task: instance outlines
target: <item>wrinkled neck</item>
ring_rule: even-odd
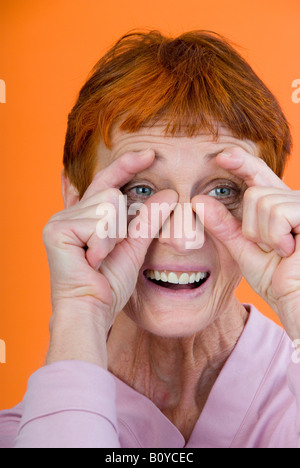
[[[154,401],[157,388],[166,388],[167,393],[172,392],[177,395],[192,392],[194,396],[199,394],[199,388],[203,389],[216,380],[220,371],[236,344],[244,328],[248,315],[246,309],[237,302],[235,308],[221,313],[217,319],[205,329],[189,337],[167,338],[154,335],[141,328],[136,324],[123,312],[119,315],[112,329],[108,342],[109,370],[127,384]],[[157,401],[159,407],[164,404]]]

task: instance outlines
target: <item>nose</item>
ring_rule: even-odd
[[[202,247],[205,241],[204,227],[200,220],[202,218],[201,213],[202,207],[197,205],[197,214],[193,211],[191,203],[177,203],[176,207],[168,219],[167,219],[162,228],[158,239],[161,244],[169,245],[171,247],[179,253],[185,253]]]

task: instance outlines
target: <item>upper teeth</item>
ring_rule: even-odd
[[[188,272],[181,273],[170,271],[171,272],[164,271],[150,270],[146,270],[146,276],[151,279],[156,279],[154,280],[159,281],[167,282],[175,284],[187,284],[197,282],[204,279],[208,276],[208,272],[194,272],[186,273]]]

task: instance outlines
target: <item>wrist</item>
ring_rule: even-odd
[[[106,319],[106,314],[99,309],[99,306],[88,300],[61,301],[53,307],[53,314],[50,320],[50,343],[46,363],[49,364],[57,361],[68,360],[77,360],[92,363],[107,369],[107,354],[106,343],[110,325]]]
[[[294,294],[296,295],[291,294],[279,299],[273,309],[277,314],[287,334],[290,338],[293,341],[300,338],[300,294]]]

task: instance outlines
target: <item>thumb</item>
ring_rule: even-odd
[[[139,214],[128,224],[128,234],[129,238],[128,241],[134,245],[136,252],[140,251],[141,255],[141,260],[145,255],[146,251],[154,238],[159,236],[159,232],[163,225],[170,215],[176,206],[178,198],[178,194],[174,190],[166,189],[155,194],[143,204],[139,204],[138,211],[139,209]]]
[[[193,210],[203,219],[200,219],[204,227],[204,229],[217,239],[222,242],[234,259],[239,265],[242,271],[247,267],[246,263],[253,260],[253,255],[257,256],[263,253],[256,244],[244,237],[242,231],[242,225],[240,221],[234,217],[231,213],[223,204],[212,197],[201,195],[197,195],[192,200],[192,204]],[[197,209],[197,204],[202,204],[202,210]]]

